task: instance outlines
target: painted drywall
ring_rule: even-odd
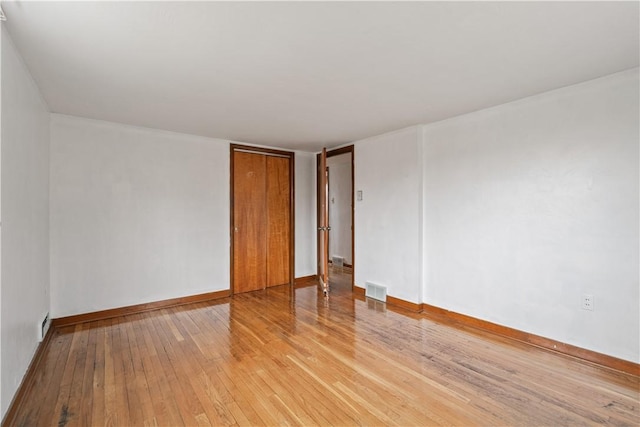
[[[424,302],[440,307],[635,362],[640,362],[639,269],[639,100],[638,69],[622,73],[424,127],[424,261],[425,265]],[[594,295],[596,308],[590,312],[581,308],[583,294]]]
[[[52,114],[51,123],[51,261],[52,317],[58,317],[221,290],[229,287],[229,144],[223,141]]]
[[[421,149],[422,127],[415,126],[391,133],[355,142],[355,191],[362,191],[363,199],[355,202],[355,284],[363,288],[367,281],[386,286],[388,295],[417,303],[421,302],[422,266],[422,158]]]
[[[1,89],[2,118],[1,123],[1,216],[2,222],[1,245],[2,249],[1,266],[1,353],[2,396],[0,412],[4,415],[26,371],[38,344],[38,327],[49,309],[49,111],[5,28],[2,28],[1,53],[2,58]]]
[[[52,317],[59,317],[227,289],[230,285],[229,232],[229,142],[225,141],[53,114],[51,124],[51,254]],[[311,153],[296,153],[296,236],[295,273],[298,277],[315,273],[314,192],[314,159]]]
[[[344,262],[348,264],[352,264],[351,220],[352,208],[351,209],[352,198],[351,189],[352,191],[351,153],[346,153],[340,155],[327,158],[327,166],[329,170],[329,224],[331,227],[329,234],[329,253],[330,259],[335,256],[344,258]]]
[[[295,277],[304,277],[316,274],[316,193],[316,159],[315,154],[304,152],[295,152]]]

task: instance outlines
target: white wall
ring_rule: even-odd
[[[51,124],[51,255],[52,316],[57,317],[221,290],[229,288],[229,147],[228,142],[53,114]]]
[[[295,277],[303,277],[317,274],[316,261],[316,186],[316,157],[314,153],[296,152],[295,155]]]
[[[352,190],[351,153],[347,153],[327,158],[327,166],[329,169],[329,223],[331,227],[329,234],[329,257],[338,256],[343,257],[345,263],[352,264],[351,219]]]
[[[425,267],[424,302],[440,307],[635,362],[640,362],[639,269],[639,148],[638,73],[637,69],[424,127],[424,217]],[[594,294],[595,311],[586,311],[581,308],[582,294]]]
[[[48,109],[6,30],[2,27],[1,54],[2,58],[1,89],[2,118],[1,123],[1,212],[2,226],[1,245],[2,249],[1,268],[1,366],[2,392],[0,413],[4,415],[26,371],[38,344],[38,326],[49,309],[49,194],[48,190],[49,164],[49,116]]]
[[[355,191],[363,190],[363,201],[355,201],[355,285],[362,287],[368,281],[387,286],[388,295],[417,303],[421,302],[422,280],[422,182],[421,127],[416,126],[391,133],[355,142]]]
[[[52,316],[58,317],[227,289],[230,285],[229,220],[229,143],[224,141],[53,114],[51,124],[51,248]],[[307,153],[296,153],[296,277],[315,273],[314,192],[314,157]]]

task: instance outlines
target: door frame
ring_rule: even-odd
[[[289,164],[290,213],[289,252],[289,286],[293,287],[295,280],[295,153],[289,151],[231,143],[230,148],[230,225],[229,229],[230,243],[230,292],[232,296],[235,292],[234,285],[234,226],[234,152],[239,151],[258,154],[271,155],[289,158]]]
[[[356,266],[355,259],[355,169],[354,165],[355,153],[355,146],[352,144],[350,145],[326,151],[326,157],[328,158],[349,153],[351,154],[351,253],[352,269],[351,288],[353,292],[355,285],[355,270]],[[318,228],[321,221],[321,209],[320,196],[321,192],[320,185],[320,181],[317,175],[320,168],[320,160],[321,152],[316,157],[316,201],[317,211],[316,224]],[[321,247],[319,239],[317,239],[317,273],[320,277],[320,255]]]

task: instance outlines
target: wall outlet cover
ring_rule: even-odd
[[[593,311],[594,309],[594,299],[593,295],[589,294],[583,294],[582,299],[582,308],[585,310]]]

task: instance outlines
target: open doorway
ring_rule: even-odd
[[[318,273],[322,287],[324,279],[328,285],[328,289],[352,292],[354,283],[354,146],[349,146],[326,152],[326,160],[322,161],[322,153],[318,155]],[[322,164],[326,166],[322,174]]]

